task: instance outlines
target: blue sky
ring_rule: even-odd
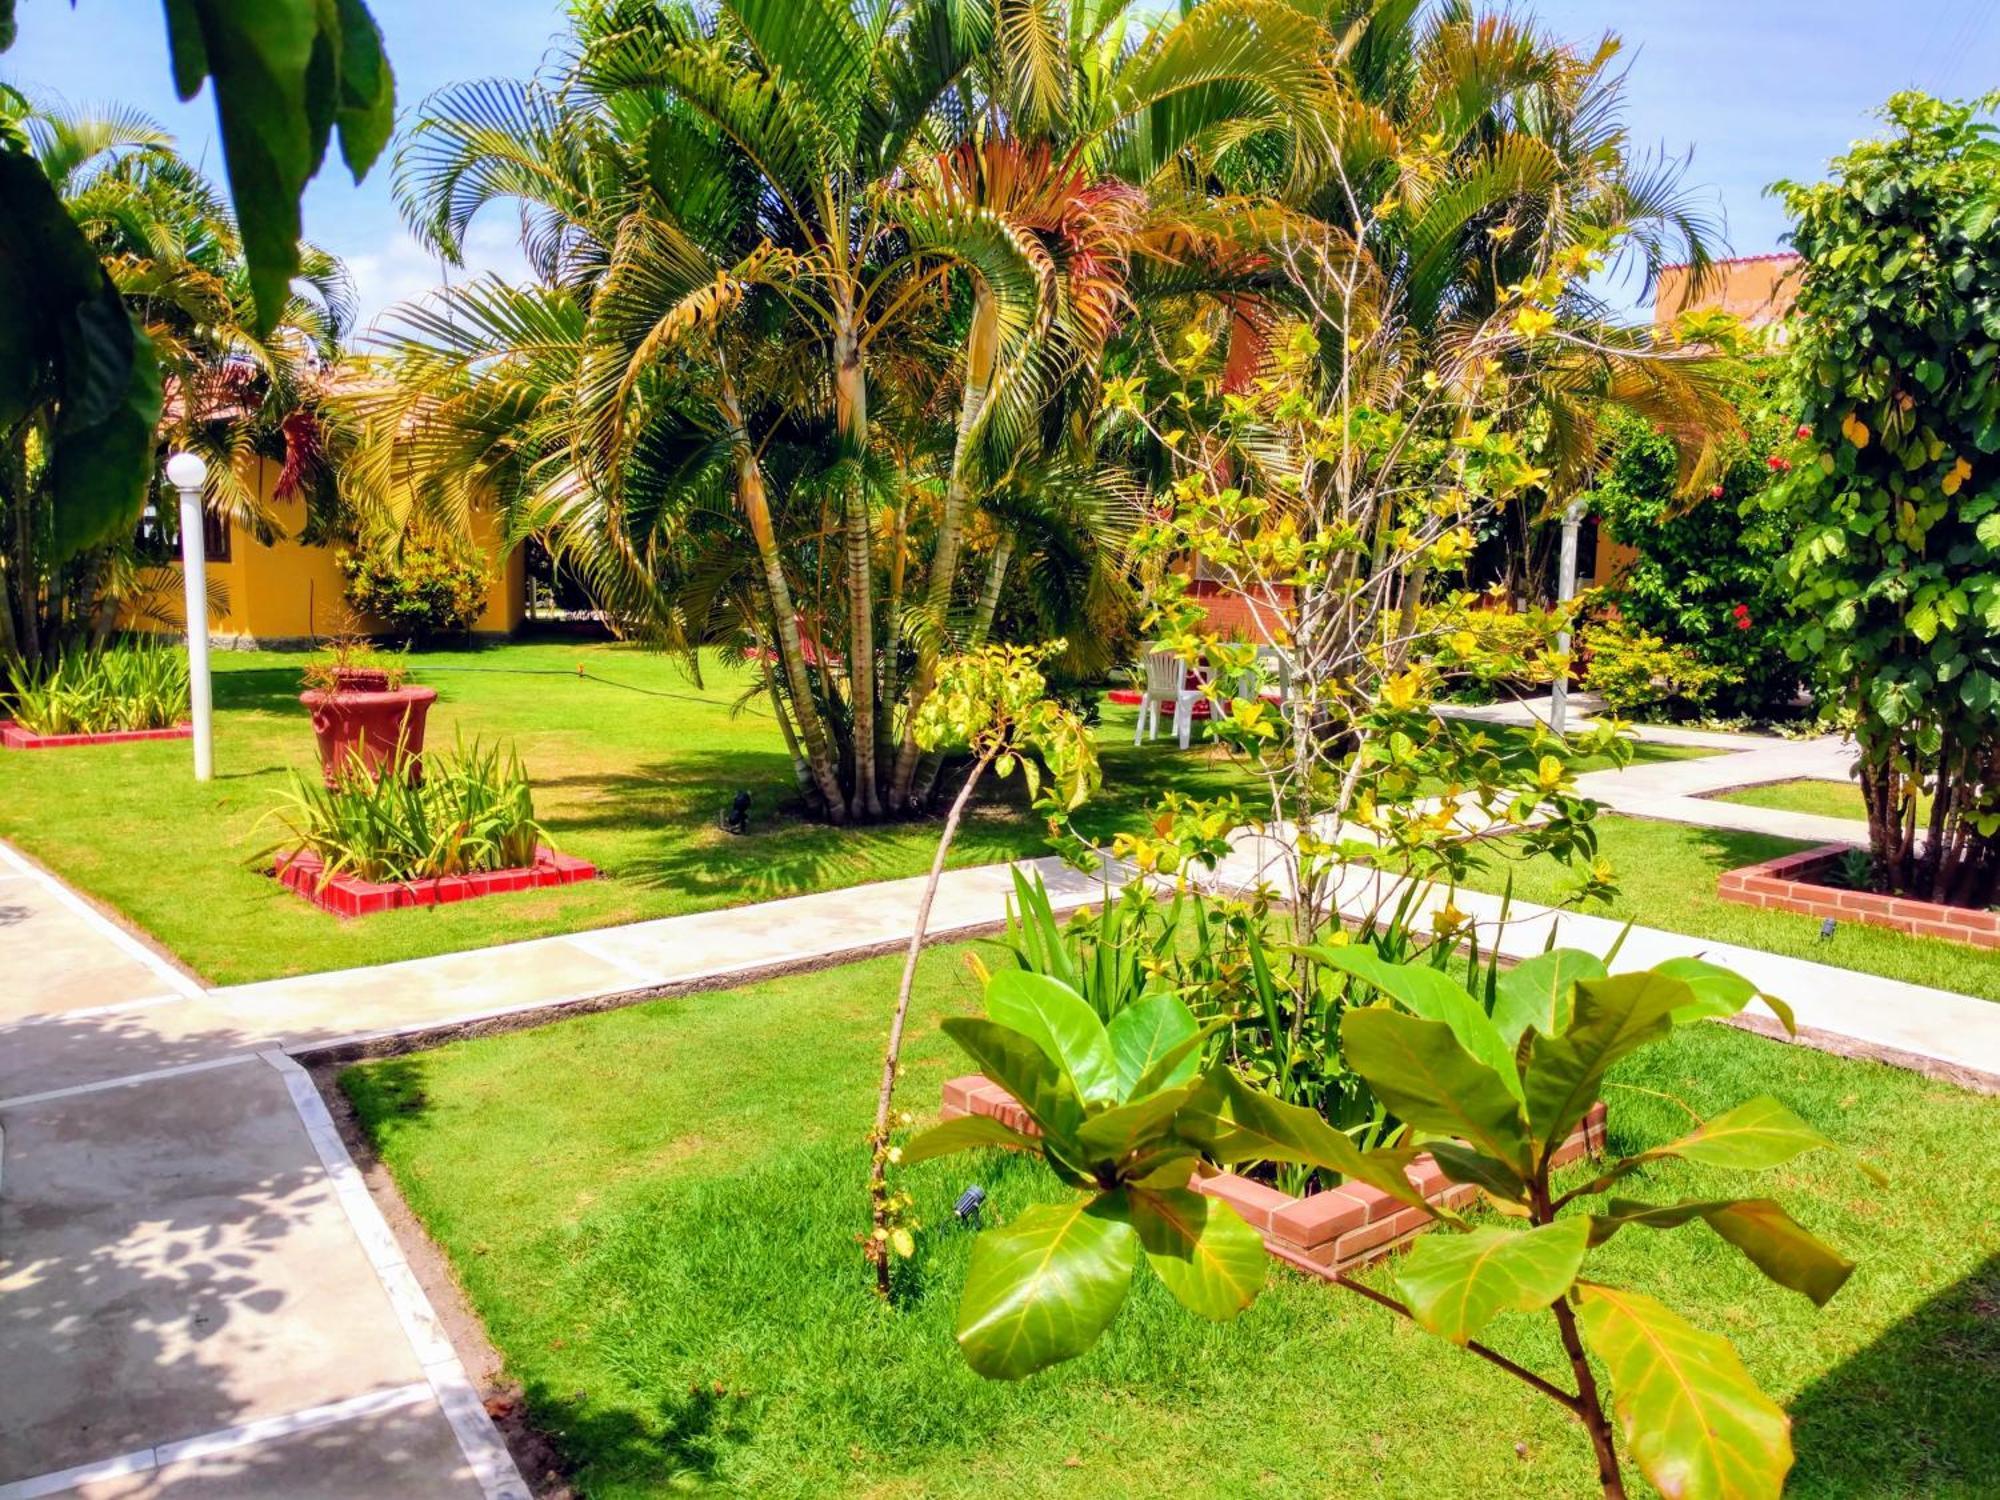
[[[2000,86],[2000,7],[1989,0],[1536,0],[1526,5],[1557,33],[1581,41],[1615,28],[1625,39],[1630,78],[1629,124],[1638,143],[1694,153],[1690,176],[1715,194],[1735,254],[1756,254],[1779,248],[1784,214],[1762,189],[1777,178],[1814,178],[1847,143],[1872,129],[1868,111],[1905,86],[1960,96]],[[21,0],[19,41],[0,61],[0,80],[82,104],[113,100],[139,106],[179,135],[183,149],[221,175],[208,94],[182,105],[170,89],[160,0]],[[405,108],[446,82],[532,72],[561,24],[562,0],[370,0],[388,42]],[[332,161],[307,194],[308,236],[348,259],[366,321],[391,303],[437,284],[442,271],[405,232],[394,209],[386,160],[357,188]],[[512,217],[499,210],[477,226],[472,258],[478,268],[518,273]]]

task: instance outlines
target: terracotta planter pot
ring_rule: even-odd
[[[325,784],[334,786],[357,754],[369,774],[379,776],[402,748],[404,774],[412,781],[419,780],[427,714],[438,692],[426,687],[387,688],[386,674],[343,670],[340,688],[332,692],[309,690],[300,694],[300,700],[309,710],[317,739]],[[382,685],[373,690],[347,686],[350,681],[372,680]]]

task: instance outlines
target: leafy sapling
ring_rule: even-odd
[[[919,712],[915,736],[924,752],[960,745],[971,750],[972,763],[949,809],[919,905],[900,980],[869,1139],[871,1227],[865,1243],[880,1295],[889,1296],[892,1256],[914,1253],[907,1196],[890,1192],[886,1171],[899,1150],[891,1144],[893,1099],[903,1036],[916,970],[935,897],[961,818],[983,774],[991,767],[1003,779],[1019,768],[1037,808],[1049,816],[1052,832],[1062,829],[1066,818],[1100,782],[1093,737],[1076,716],[1048,699],[1038,662],[1064,648],[1058,640],[1042,647],[990,646],[949,659],[940,666],[937,685]]]
[[[1654,1297],[1589,1273],[1590,1254],[1623,1230],[1669,1232],[1699,1219],[1771,1279],[1823,1306],[1854,1267],[1764,1196],[1653,1203],[1612,1194],[1650,1163],[1671,1158],[1735,1170],[1770,1170],[1833,1143],[1774,1098],[1754,1098],[1670,1141],[1607,1164],[1590,1180],[1563,1190],[1553,1181],[1553,1157],[1602,1096],[1608,1072],[1625,1057],[1698,1020],[1732,1015],[1759,998],[1790,1027],[1789,1010],[1739,976],[1695,958],[1612,976],[1593,954],[1557,948],[1498,976],[1489,1005],[1450,973],[1425,963],[1391,964],[1360,948],[1322,954],[1382,997],[1345,1013],[1339,1031],[1345,1058],[1400,1125],[1393,1146],[1364,1152],[1317,1114],[1251,1089],[1219,1062],[1198,1068],[1203,1033],[1174,994],[1154,995],[1104,1024],[1074,991],[1047,975],[1001,972],[989,984],[986,1020],[948,1020],[945,1027],[989,1077],[1013,1094],[1041,1134],[1031,1137],[983,1116],[951,1120],[911,1142],[906,1160],[987,1145],[1037,1153],[1078,1196],[1026,1211],[978,1241],[959,1310],[958,1339],[975,1370],[1015,1379],[1085,1351],[1112,1321],[1142,1255],[1190,1312],[1226,1321],[1254,1300],[1265,1275],[1257,1233],[1188,1184],[1197,1167],[1254,1161],[1308,1163],[1426,1208],[1443,1232],[1422,1237],[1391,1276],[1398,1296],[1342,1273],[1336,1283],[1485,1358],[1573,1415],[1590,1437],[1604,1494],[1625,1495],[1620,1449],[1662,1493],[1688,1499],[1779,1495],[1793,1459],[1789,1422],[1723,1338],[1695,1327]],[[1568,1360],[1567,1379],[1534,1371],[1479,1341],[1503,1311],[1548,1313]],[[1426,1149],[1451,1182],[1475,1186],[1496,1216],[1470,1221],[1416,1193],[1405,1170]]]

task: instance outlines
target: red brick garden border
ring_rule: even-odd
[[[0,748],[19,750],[37,750],[191,738],[193,725],[185,722],[171,727],[142,730],[132,730],[85,734],[37,735],[11,720],[0,720]]]
[[[404,907],[450,904],[482,896],[576,883],[596,878],[596,867],[586,861],[539,846],[534,867],[437,877],[407,882],[371,882],[343,873],[321,882],[322,860],[306,850],[281,857],[273,871],[277,879],[315,904],[342,917],[356,917]]]
[[[1391,1253],[1437,1220],[1370,1185],[1352,1182],[1301,1199],[1230,1171],[1197,1173],[1191,1187],[1229,1203],[1262,1237],[1270,1254],[1308,1273],[1330,1279]],[[942,1117],[985,1114],[1026,1133],[1036,1133],[1032,1122],[1007,1090],[976,1074],[947,1080],[943,1093]],[[1417,1157],[1408,1170],[1409,1179],[1429,1200],[1451,1209],[1465,1206],[1478,1195],[1475,1186],[1451,1183],[1428,1154]],[[1606,1111],[1600,1100],[1554,1156],[1554,1165],[1563,1166],[1604,1150]]]
[[[1718,880],[1718,894],[1724,901],[1882,927],[1918,936],[1943,938],[1986,948],[2000,948],[2000,913],[1874,893],[1839,889],[1818,882],[1849,853],[1847,845],[1823,845],[1722,874]]]

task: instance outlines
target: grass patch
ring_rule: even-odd
[[[893,1310],[876,1304],[854,1237],[865,1221],[863,1140],[896,966],[883,959],[720,993],[668,1000],[348,1069],[341,1082],[410,1203],[442,1246],[529,1402],[591,1500],[719,1490],[768,1496],[1595,1494],[1587,1445],[1579,1431],[1489,1367],[1339,1291],[1283,1272],[1238,1324],[1219,1329],[1185,1317],[1144,1269],[1114,1331],[1085,1359],[1017,1384],[983,1383],[964,1366],[949,1332],[971,1238],[950,1224],[949,1201],[968,1179],[986,1184],[999,1219],[1060,1191],[1041,1167],[1000,1156],[927,1164],[904,1174],[927,1225]],[[2000,1128],[2000,1104],[1908,1073],[1821,1056],[1709,1024],[1625,1065],[1616,1081],[1676,1095],[1706,1114],[1767,1091],[1892,1174],[1883,1191],[1831,1156],[1755,1180],[1862,1265],[1825,1314],[1773,1287],[1704,1229],[1618,1237],[1598,1264],[1734,1339],[1753,1372],[1793,1412],[1800,1460],[1790,1494],[1990,1495],[2000,1482],[2000,1226],[1992,1219],[2000,1160],[1961,1147]],[[908,1046],[903,1102],[928,1118],[944,1077],[965,1069],[935,1024],[977,997],[957,951],[926,955]],[[1613,1150],[1662,1142],[1686,1128],[1679,1108],[1654,1094],[1612,1089]],[[1741,1188],[1745,1178],[1663,1162],[1635,1181],[1635,1195],[1663,1201]],[[1509,1315],[1495,1339],[1509,1353],[1553,1372],[1562,1362],[1543,1320]]]
[[[559,847],[596,864],[604,878],[587,884],[343,921],[304,902],[248,863],[281,832],[264,814],[279,803],[291,771],[317,766],[313,735],[298,696],[303,653],[220,653],[215,658],[216,780],[195,784],[185,741],[0,755],[0,834],[145,929],[211,982],[232,983],[408,958],[920,874],[930,862],[939,825],[931,820],[841,831],[798,818],[791,764],[750,672],[709,661],[699,687],[670,659],[615,644],[523,643],[473,650],[410,654],[411,681],[439,689],[427,741],[447,750],[457,736],[517,747],[533,781],[536,811]],[[1106,788],[1078,821],[1096,839],[1142,823],[1148,805],[1170,787],[1209,796],[1243,784],[1243,773],[1201,744],[1183,755],[1167,740],[1134,749],[1132,710],[1108,708],[1101,734]],[[1047,853],[1044,825],[1027,807],[1021,780],[988,779],[953,851],[957,867]],[[753,833],[740,839],[719,831],[716,815],[740,787],[753,793]]]
[[[1820,918],[1723,902],[1716,892],[1716,877],[1726,871],[1798,851],[1814,845],[1760,834],[1606,815],[1597,819],[1601,855],[1610,861],[1621,892],[1613,902],[1586,906],[1585,911],[1714,941],[1731,943],[2000,1001],[2000,964],[1990,952],[1943,940],[1914,937],[1858,923],[1841,923],[1831,940],[1820,939]],[[1472,888],[1499,893],[1511,871],[1517,899],[1550,904],[1564,897],[1570,879],[1548,860],[1502,866],[1498,860],[1466,882]]]
[[[1808,778],[1755,785],[1717,794],[1710,800],[1861,821],[1866,821],[1866,809],[1858,785],[1850,780],[1839,781]],[[1924,792],[1918,796],[1918,813],[1920,825],[1929,818],[1932,797]]]

